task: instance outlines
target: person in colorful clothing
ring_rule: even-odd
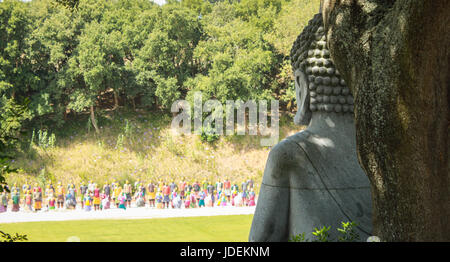
[[[45,205],[48,211],[49,207],[49,202],[52,197],[53,197],[54,193],[54,191],[51,185],[52,184],[48,184],[46,187],[45,194]]]
[[[179,188],[180,196],[181,200],[184,200],[185,199],[186,191],[186,182],[184,180],[184,178],[183,178],[178,187]]]
[[[49,210],[55,210],[56,200],[56,199],[53,194],[49,199],[48,202]]]
[[[243,181],[241,184],[241,192],[246,192],[248,185],[246,181]]]
[[[77,202],[76,193],[77,193],[75,185],[73,183],[69,185],[68,190],[70,202],[69,205],[71,209],[76,209]]]
[[[36,182],[34,189],[33,187],[33,193],[34,207],[35,211],[40,211],[42,208],[42,190],[38,185]]]
[[[176,190],[172,195],[172,204],[173,208],[179,208],[177,209],[181,208],[182,202],[180,195],[176,193]]]
[[[18,212],[20,209],[20,190],[16,185],[12,187],[11,193],[11,197],[13,206],[11,211],[14,212]]]
[[[6,212],[7,211],[8,201],[8,196],[6,191],[4,187],[2,193],[1,191],[0,200],[0,213]],[[0,186],[2,186],[1,184]]]
[[[30,185],[27,181],[24,186],[23,184],[23,186],[22,189],[25,195],[25,192],[30,191],[31,195],[33,194],[33,190],[31,184]]]
[[[158,185],[158,189],[162,192],[165,185],[165,181],[164,183],[162,179],[161,178]]]
[[[118,208],[126,210],[126,204],[128,200],[127,199],[127,194],[124,192],[122,192],[119,197],[118,200],[119,200],[119,204]]]
[[[32,211],[33,210],[32,207],[33,196],[31,192],[31,190],[27,190],[24,196],[24,203],[28,211]]]
[[[216,190],[213,190],[212,194],[210,195],[211,197],[211,206],[213,207],[215,205],[216,195]]]
[[[192,208],[196,208],[197,206],[197,199],[194,191],[193,190],[190,194],[190,207]]]
[[[199,199],[198,206],[201,207],[205,207],[205,203],[206,193],[204,191],[200,191],[199,194]]]
[[[164,208],[163,205],[163,196],[159,189],[158,188],[158,193],[157,191],[155,199],[156,201],[156,206],[158,209],[162,209]]]
[[[173,180],[172,183],[169,185],[170,187],[171,192],[175,192],[173,191],[178,190],[177,186]]]
[[[149,183],[147,187],[148,191],[148,193],[149,203],[150,207],[155,207],[156,190],[155,183],[154,185],[153,181]]]
[[[126,182],[123,187],[123,191],[125,194],[126,198],[126,202],[125,204],[129,207],[130,207],[132,198],[132,187],[128,180],[126,180]]]
[[[110,200],[111,198],[111,187],[107,182],[103,187],[103,195],[104,193],[106,197]]]
[[[64,191],[64,187],[63,187],[61,182],[58,182],[57,189],[56,187],[57,203],[57,207],[58,209],[63,208],[64,204],[64,196],[65,192]]]
[[[208,183],[207,187],[206,191],[207,189],[207,194],[209,195],[213,194],[214,190],[214,186],[210,183]]]
[[[104,193],[102,194],[101,195],[101,209],[110,209],[110,198]]]
[[[23,186],[22,185],[22,190],[23,194],[27,194],[25,193],[29,190],[31,190],[31,185],[30,187],[27,180]],[[20,190],[19,191],[20,193]]]
[[[86,192],[83,199],[84,203],[84,210],[87,211],[91,211],[92,202],[92,198],[89,193],[90,192]]]
[[[233,190],[231,194],[231,202],[232,206],[235,206],[235,199],[238,194],[237,189],[235,188],[233,188]]]
[[[219,180],[216,184],[216,189],[219,194],[221,194],[221,193],[223,189],[223,183],[220,181]]]
[[[253,188],[251,188],[249,193],[248,196],[248,206],[254,206],[256,205],[255,200],[255,194]]]
[[[185,203],[185,208],[189,208],[191,203],[190,198],[190,192],[187,192],[186,195],[186,199],[184,205]]]
[[[206,191],[207,189],[208,183],[205,179],[204,181],[203,179],[202,184],[201,190]]]
[[[242,191],[241,193],[237,193],[237,194],[234,198],[234,206],[239,207],[241,207],[243,203],[242,198]]]
[[[144,200],[144,206],[145,204],[147,192],[146,187],[144,183],[141,183],[139,186],[139,192],[141,192],[143,200]]]
[[[223,185],[224,191],[227,198],[227,201],[230,202],[231,198],[231,183],[228,178],[226,178]]]
[[[139,207],[144,207],[145,205],[145,200],[144,191],[142,186],[139,186],[139,191],[136,192],[136,197],[135,195],[136,202],[136,206]]]
[[[113,179],[111,183],[111,197],[112,201],[110,202],[115,203],[116,199],[115,192],[116,189],[119,185],[116,180],[117,179]]]
[[[74,200],[73,190],[68,190],[68,191],[65,197],[65,205],[67,209],[75,209],[76,205],[76,202]]]
[[[80,185],[79,191],[80,193],[80,195],[81,209],[84,209],[84,197],[87,192],[88,188],[86,184],[82,181]]]
[[[96,184],[93,192],[93,201],[94,209],[95,211],[100,210],[101,199],[100,198],[100,190]]]
[[[163,190],[163,204],[164,208],[169,208],[170,198],[170,186],[166,185],[164,185]]]
[[[199,183],[197,182],[199,181],[195,181],[193,184],[193,189],[195,193],[198,193],[200,191],[201,187]]]
[[[223,191],[220,195],[220,206],[227,206],[227,200],[226,196],[224,192]]]
[[[122,192],[122,187],[121,189],[120,185],[116,185],[115,190],[114,188],[113,194],[114,204],[115,204],[118,209],[119,207],[119,202],[120,204],[119,198]]]
[[[249,192],[252,188],[253,190],[253,183],[254,185],[253,179],[250,178],[246,181],[247,185],[247,189]]]

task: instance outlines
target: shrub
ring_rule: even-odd
[[[334,240],[330,239],[329,232],[331,230],[331,226],[323,226],[321,229],[315,228],[312,234],[315,238],[311,240],[306,238],[304,232],[300,234],[294,235],[289,239],[289,242],[329,242]],[[341,242],[355,242],[360,240],[360,235],[356,232],[355,228],[358,224],[354,222],[341,222],[343,228],[338,228],[337,230],[339,234],[338,238],[334,241]]]
[[[202,132],[200,136],[201,137],[201,141],[210,143],[214,143],[215,141],[219,140],[220,136],[221,135],[215,134],[212,132],[212,128],[208,127],[206,129],[202,129]]]

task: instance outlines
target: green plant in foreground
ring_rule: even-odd
[[[316,242],[329,242],[329,234],[328,232],[331,228],[331,226],[328,227],[324,226],[320,229],[316,228],[314,228],[314,232],[311,233],[316,237],[316,239],[312,241]]]
[[[26,241],[28,240],[27,235],[23,235],[16,233],[14,234],[16,235],[11,235],[2,231],[0,231],[0,242],[13,242],[22,241]]]
[[[311,240],[306,238],[304,232],[300,234],[294,235],[289,239],[289,242],[329,242],[334,240],[330,238],[329,233],[331,229],[331,226],[325,227],[324,225],[321,229],[315,228],[312,234],[316,238]],[[338,228],[337,230],[339,234],[338,238],[334,241],[343,242],[355,242],[360,240],[360,237],[356,230],[357,223],[353,222],[341,222],[343,228]]]
[[[305,234],[303,231],[303,233],[296,235],[292,236],[290,240],[288,241],[291,242],[306,242]]]
[[[339,238],[338,236],[338,241],[343,242],[353,242],[361,240],[359,234],[356,232],[355,227],[358,225],[354,222],[341,222],[342,226],[342,228],[339,228],[337,229],[340,234]]]

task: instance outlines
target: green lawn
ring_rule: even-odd
[[[130,242],[134,241],[187,242],[219,242],[248,241],[249,232],[253,215],[235,215],[231,216],[192,217],[180,218],[171,218],[124,220],[86,220],[51,222],[37,222],[15,223],[0,224],[0,230],[11,234],[17,232],[28,236],[29,241],[36,242],[66,242],[68,238],[73,236],[77,237],[82,241],[91,241],[95,242],[108,241],[121,241]]]

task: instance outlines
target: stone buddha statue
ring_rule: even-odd
[[[250,232],[249,241],[288,241],[292,236],[304,233],[307,239],[314,239],[311,233],[316,227],[331,226],[330,237],[335,240],[337,234],[337,228],[342,227],[341,222],[351,221],[358,223],[356,230],[363,242],[372,232],[371,213],[371,194],[369,181],[359,164],[357,159],[355,129],[353,110],[353,98],[346,84],[334,66],[328,50],[321,14],[317,14],[309,23],[294,43],[291,53],[296,88],[298,111],[294,119],[295,124],[307,125],[306,129],[283,140],[270,151]]]

